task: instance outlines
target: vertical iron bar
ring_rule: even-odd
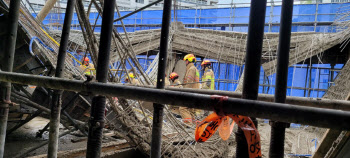
[[[285,103],[286,99],[287,85],[288,72],[289,60],[290,42],[291,36],[292,16],[293,12],[293,0],[283,0],[282,5],[280,25],[279,40],[278,50],[276,79],[275,98],[275,102],[280,103]],[[279,158],[284,157],[284,148],[285,130],[290,124],[280,122],[276,122],[272,121],[271,124],[271,134],[269,154],[269,158]]]
[[[328,85],[327,89],[328,88],[332,85],[333,85],[334,75],[334,69],[335,63],[331,63],[331,69],[328,71],[332,71],[330,72],[331,74]]]
[[[7,41],[4,54],[2,68],[3,66],[2,71],[5,71],[12,72],[13,68],[14,57],[15,51],[16,41],[17,35],[18,21],[20,5],[21,0],[11,0],[10,5],[8,17],[8,23],[7,30],[8,32],[7,37]],[[2,82],[1,84],[0,97],[1,95],[0,112],[0,158],[2,158],[4,154],[5,141],[6,137],[7,121],[8,119],[9,107],[11,91],[11,83],[9,82]]]
[[[259,86],[259,82],[261,63],[261,59],[263,42],[264,28],[265,22],[266,6],[267,0],[251,0],[250,13],[248,31],[246,55],[245,61],[245,65],[243,85],[242,98],[244,99],[257,100]],[[248,158],[249,156],[247,144],[243,131],[239,129],[236,134],[236,140],[237,144],[236,149],[236,158]],[[253,122],[255,123],[257,128],[256,118],[252,118]]]
[[[314,32],[316,32],[317,26],[318,15],[319,5],[319,0],[316,0],[316,7],[315,14],[314,27]]]
[[[262,93],[265,93],[265,88],[266,82],[265,84],[266,80],[266,75],[264,71],[263,80],[263,88]]]
[[[308,97],[311,97],[311,92],[312,88],[311,90],[312,84],[311,86],[312,82],[312,56],[310,59],[310,65],[309,74],[308,89]]]
[[[318,74],[318,82],[317,89],[320,89],[320,84],[321,70],[323,69],[317,69],[317,71],[316,71]],[[317,92],[316,98],[318,98],[319,92],[319,90],[316,90]]]
[[[61,106],[62,102],[61,99],[63,91],[61,90],[55,90],[53,93],[51,110],[50,121],[49,135],[48,154],[48,158],[57,158],[58,144],[59,133],[60,117]],[[58,55],[57,65],[56,68],[55,77],[57,77],[62,78],[64,73],[65,63],[65,59],[67,51],[67,48],[70,30],[72,18],[74,10],[75,2],[77,0],[68,0],[65,17],[62,32],[61,40]]]
[[[306,73],[305,84],[304,89],[305,87],[304,92],[304,97],[306,97],[307,86],[308,80],[309,64],[308,66],[307,64]]]
[[[165,83],[165,78],[166,64],[167,58],[168,44],[169,30],[171,18],[171,10],[172,0],[164,0],[164,6],[163,11],[162,24],[160,42],[160,48],[158,66],[157,83],[156,87],[158,88],[156,89],[164,89]],[[151,158],[161,158],[162,127],[164,108],[164,104],[158,104],[154,103],[153,105],[154,109],[153,118],[152,137],[151,146]]]
[[[96,72],[96,77],[97,81],[103,83],[107,83],[109,66],[110,52],[112,33],[113,27],[114,9],[116,5],[115,0],[105,0],[104,7],[103,5],[102,21],[100,42],[99,49]],[[91,112],[91,116],[89,122],[89,129],[87,147],[86,158],[99,158],[101,153],[101,148],[102,138],[104,123],[105,110],[106,102],[106,96],[95,96],[92,100]]]
[[[217,89],[220,90],[220,82],[221,70],[220,66],[221,68],[220,63],[220,62],[218,62],[218,80],[217,78],[218,84],[217,83],[218,87]]]

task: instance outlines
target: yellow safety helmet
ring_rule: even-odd
[[[128,74],[130,78],[135,78],[134,74],[132,73],[130,73]]]
[[[187,54],[184,58],[183,60],[186,61],[192,62],[196,62],[196,59],[194,55],[192,54]]]
[[[129,73],[128,76],[126,76],[125,80],[128,81],[130,76],[130,78],[135,78],[134,74],[133,73]]]

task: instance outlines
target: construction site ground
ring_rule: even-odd
[[[7,137],[5,151],[5,157],[13,157],[24,152],[28,149],[48,140],[48,132],[44,132],[42,138],[37,138],[36,134],[40,128],[41,129],[50,121],[47,119],[42,117],[38,117],[23,126]],[[290,155],[285,155],[285,157],[292,157],[297,154],[302,155],[307,155],[311,154],[314,150],[315,142],[313,141],[316,137],[319,141],[325,131],[324,129],[306,126],[302,126],[298,127],[294,126],[291,128],[286,129],[285,150],[286,154],[290,153]],[[69,157],[77,155],[73,157],[80,157],[78,153],[83,152],[86,148],[87,140],[84,136],[77,132],[73,132],[72,134],[69,134],[60,138],[59,145],[59,154],[64,155]],[[268,147],[270,143],[270,127],[267,120],[259,120],[259,131],[261,138],[262,153],[264,158],[268,156]],[[27,156],[36,158],[45,156],[47,153],[47,145],[34,151]],[[126,142],[123,140],[114,140],[104,139],[103,143],[108,145],[108,143],[116,143],[118,144]],[[227,155],[230,157],[234,156],[235,150],[235,143],[230,148],[230,153]],[[231,135],[231,140],[234,139],[234,134]],[[59,132],[63,132],[63,125]],[[299,144],[292,144],[296,142]],[[317,141],[317,146],[319,143]],[[124,148],[119,149],[123,150]]]

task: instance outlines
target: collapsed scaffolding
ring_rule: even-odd
[[[178,51],[192,53],[196,55],[238,65],[243,65],[246,48],[246,40],[247,34],[243,33],[212,31],[213,30],[192,29],[184,28],[180,23],[174,23],[171,28],[169,38],[169,56],[168,72],[172,70],[176,61],[172,56],[173,51]],[[120,83],[123,78],[123,74],[127,75],[129,72],[133,72],[141,81],[142,85],[151,85],[155,82],[158,63],[156,58],[145,72],[137,60],[136,55],[159,48],[160,38],[160,30],[139,31],[141,32],[119,34],[114,28],[112,39],[111,54],[112,58],[111,62],[121,62],[113,68],[120,69],[119,73],[110,71],[110,82]],[[145,154],[149,154],[151,149],[150,142],[152,115],[152,109],[146,109],[142,106],[143,102],[118,98],[118,102],[113,97],[108,97],[108,107],[109,111],[106,117],[110,129],[114,130],[117,135],[125,139],[130,143],[134,145]],[[194,142],[193,135],[191,134],[195,127],[189,127],[180,120],[175,118],[166,105],[165,110],[166,123],[164,121],[164,129],[162,133],[164,137],[162,149],[162,156],[177,157],[199,156],[212,157],[222,157],[228,153],[230,142],[221,141],[217,134],[209,143],[203,144]],[[345,28],[343,31],[333,34],[328,34],[298,33],[292,34],[291,47],[290,66],[306,60],[306,59],[321,53],[325,50],[339,44],[346,42],[349,38],[350,30]],[[97,58],[99,35],[94,33],[81,1],[77,1],[76,9],[82,31],[71,32],[70,41],[70,50],[82,49],[90,54],[94,63],[97,63]],[[56,63],[58,44],[51,36],[56,37],[60,40],[60,32],[48,33],[41,29],[40,23],[37,23],[30,15],[28,10],[22,5],[22,11],[20,17],[20,22],[31,38],[35,36],[45,40],[45,44],[55,51],[51,51],[36,42],[38,51],[33,51],[36,53],[47,58],[53,68]],[[278,34],[265,34],[263,52],[263,67],[267,74],[273,74],[275,70],[275,60],[278,42]],[[86,78],[72,65],[74,58],[69,58],[66,64],[65,78],[79,78],[84,80]],[[102,16],[102,2],[92,1],[96,8]],[[126,63],[133,65],[132,69],[127,70]],[[119,14],[118,6],[116,8]]]

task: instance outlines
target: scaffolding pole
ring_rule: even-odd
[[[57,0],[50,0],[46,1],[46,2],[43,8],[42,8],[38,14],[36,19],[41,22],[42,22],[49,13],[54,6]]]
[[[164,0],[163,16],[162,20],[162,24],[160,40],[160,48],[158,66],[157,82],[156,87],[158,89],[164,89],[165,83],[165,74],[166,68],[167,62],[166,64],[167,58],[169,33],[171,16],[171,8],[172,0]],[[151,158],[161,158],[162,126],[164,110],[164,105],[162,104],[154,103],[153,106],[154,110],[153,115],[152,138],[151,145]]]
[[[285,103],[286,101],[287,84],[289,60],[290,43],[291,35],[291,29],[293,9],[293,0],[285,0],[282,2],[281,17],[281,24],[279,38],[279,42],[277,56],[277,67],[276,78],[275,101],[277,103]],[[287,123],[279,122],[273,120],[270,122],[271,126],[271,133],[269,153],[269,158],[277,158],[284,157],[284,148],[285,132],[285,128],[288,128],[290,125]]]
[[[104,84],[107,83],[109,66],[110,52],[112,34],[115,3],[115,0],[106,0],[104,4],[103,12],[102,17],[102,24],[100,40],[99,51],[97,62],[97,69],[96,80],[100,83]],[[86,158],[99,158],[101,153],[101,148],[103,132],[106,102],[106,96],[100,95],[93,97],[92,101],[91,112],[91,116],[89,122],[89,129],[87,147]]]
[[[250,10],[248,30],[247,39],[246,55],[245,62],[245,66],[243,83],[242,98],[252,100],[257,100],[259,87],[259,79],[260,75],[261,61],[263,42],[264,29],[265,21],[266,8],[267,0],[251,0],[251,5]],[[236,149],[236,158],[248,158],[249,154],[247,146],[248,146],[243,130],[239,128],[236,133],[236,140],[237,144]],[[252,120],[257,128],[258,128],[256,119],[252,117]]]
[[[8,17],[8,23],[7,30],[8,32],[7,37],[7,41],[4,54],[3,60],[2,71],[12,72],[13,68],[15,50],[17,35],[18,21],[20,5],[21,0],[11,0],[10,5]],[[11,90],[11,83],[9,82],[2,82],[1,84],[0,97],[1,95],[0,110],[0,158],[4,157],[4,151],[6,135],[7,124],[9,109]]]
[[[350,111],[350,103],[349,101],[341,100],[334,100],[319,98],[311,98],[301,97],[287,96],[286,98],[286,102],[287,104],[291,104],[310,107],[315,107],[319,108],[332,109],[348,111]],[[165,89],[167,90],[184,92],[195,93],[211,95],[217,95],[228,96],[234,98],[241,98],[243,93],[227,91],[215,90],[197,89],[183,88],[179,89],[179,88],[166,87]],[[266,94],[259,94],[258,96],[258,100],[261,101],[270,102],[274,102],[274,95]]]
[[[50,121],[49,135],[48,154],[48,158],[57,158],[58,144],[59,133],[60,117],[61,106],[62,102],[61,99],[63,91],[61,90],[55,90],[53,93],[51,108]],[[62,78],[64,73],[65,63],[65,58],[66,58],[68,42],[71,25],[72,18],[74,10],[74,8],[76,0],[68,0],[64,22],[59,50],[55,75],[55,77]]]

